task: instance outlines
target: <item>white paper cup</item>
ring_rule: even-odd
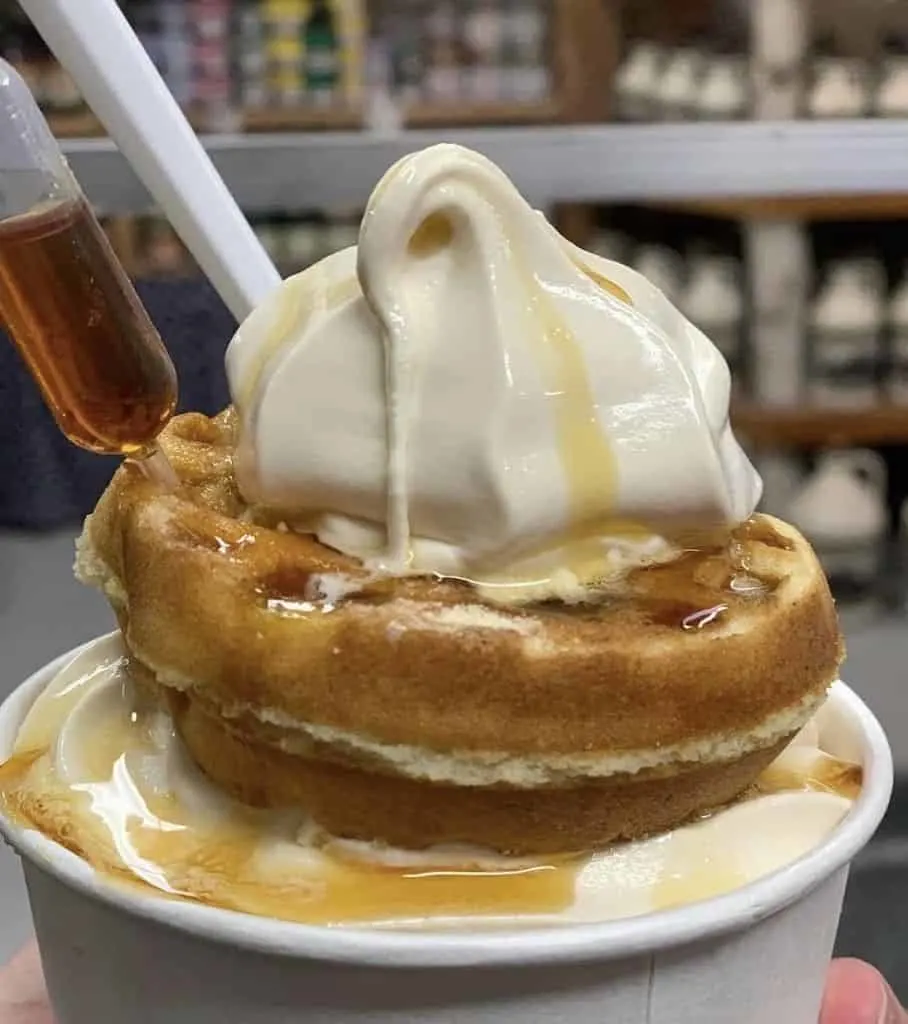
[[[849,862],[871,837],[885,811],[892,784],[892,759],[882,728],[860,699],[845,684],[837,683],[827,706],[864,760],[864,789],[844,822],[818,848],[786,868],[730,894],[674,910],[609,923],[485,933],[402,933],[302,926],[161,898],[116,884],[46,837],[0,817],[0,830],[21,856],[49,990],[61,1024],[416,1024],[816,1024],[825,973],[839,919]],[[0,758],[8,756],[25,712],[72,653],[51,663],[22,684],[0,709]]]

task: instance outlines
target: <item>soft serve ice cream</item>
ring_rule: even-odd
[[[227,369],[241,424],[237,480],[250,502],[286,510],[290,521],[315,532],[323,543],[394,572],[435,572],[482,581],[536,583],[531,596],[669,555],[677,536],[746,520],[759,500],[760,482],[728,427],[730,372],[715,347],[638,273],[572,246],[527,204],[504,174],[482,155],[444,144],[404,158],[377,186],[364,217],[358,248],[345,249],[288,281],[245,322],[228,350]]]

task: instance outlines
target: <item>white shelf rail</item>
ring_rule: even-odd
[[[766,122],[414,131],[383,137],[368,132],[207,136],[202,140],[243,209],[252,214],[284,210],[314,210],[361,205],[382,173],[401,155],[438,141],[455,141],[484,152],[504,168],[528,197],[539,203],[599,201],[634,201],[753,196],[843,195],[908,192],[908,121]],[[111,214],[138,213],[152,208],[149,196],[115,146],[107,139],[73,139],[63,143],[71,164],[91,199]]]

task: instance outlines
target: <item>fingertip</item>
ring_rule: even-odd
[[[12,960],[0,969],[0,1024],[53,1024],[53,1015],[48,999],[37,945],[33,942],[18,953]]]
[[[40,974],[40,958],[36,942],[32,941],[17,952],[15,956],[4,965],[0,971],[3,977],[14,977],[18,978]]]
[[[886,1020],[887,989],[882,976],[870,965],[854,959],[842,959],[833,961],[829,971],[820,1020],[820,1024],[883,1024]]]

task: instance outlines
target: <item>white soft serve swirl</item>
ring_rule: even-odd
[[[728,426],[730,374],[718,350],[639,274],[572,246],[526,203],[505,175],[486,158],[460,147],[443,144],[404,158],[387,173],[371,196],[356,247],[338,253],[287,281],[243,323],[227,352],[228,375],[241,426],[236,465],[239,487],[250,502],[282,510],[293,524],[314,531],[324,543],[392,571],[433,571],[502,580],[545,580],[578,563],[575,548],[581,543],[617,567],[658,556],[659,538],[690,528],[741,522],[752,513],[760,495],[760,481]]]

